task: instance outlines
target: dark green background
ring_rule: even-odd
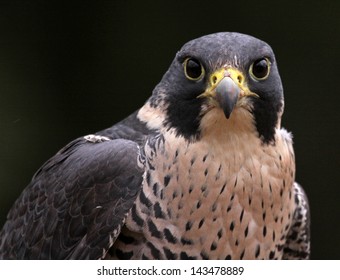
[[[291,5],[283,4],[279,1],[129,1],[116,1],[67,2],[39,1],[0,1],[0,226],[4,223],[5,216],[11,205],[41,164],[72,139],[108,127],[141,106],[159,81],[171,62],[177,50],[187,41],[202,35],[219,31],[236,31],[249,34],[267,41],[273,48],[276,54],[285,91],[286,107],[282,125],[293,132],[297,162],[297,179],[305,188],[310,200],[312,219],[312,258],[317,259],[340,259],[340,181],[339,146],[340,16],[339,1],[290,1]]]

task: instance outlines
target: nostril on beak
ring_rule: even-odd
[[[217,77],[215,74],[212,78],[212,84],[215,85],[217,81]]]

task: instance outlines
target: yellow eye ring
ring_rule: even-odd
[[[252,63],[249,69],[250,76],[255,80],[260,81],[267,79],[270,73],[271,63],[269,59],[267,58],[262,58],[257,60]]]
[[[187,79],[194,81],[197,81],[201,79],[205,74],[205,70],[200,61],[194,58],[186,58],[183,64],[184,68],[184,72]]]

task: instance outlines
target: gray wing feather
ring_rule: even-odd
[[[309,203],[306,194],[303,189],[298,183],[294,183],[295,203],[296,206],[293,217],[293,222],[287,236],[287,241],[284,247],[284,252],[283,259],[310,259],[310,216]]]
[[[139,149],[136,143],[128,140],[119,139],[107,141],[89,142],[82,137],[72,142],[54,156],[40,168],[33,178],[31,182],[18,199],[8,214],[8,219],[0,234],[0,258],[5,259],[96,259],[104,257],[106,253],[117,237],[126,216],[133,204],[141,186],[143,170],[137,164]]]

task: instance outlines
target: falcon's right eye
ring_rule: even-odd
[[[187,58],[184,62],[184,68],[185,76],[190,80],[196,81],[201,79],[204,76],[205,72],[205,71],[201,63],[197,59],[193,58]]]

